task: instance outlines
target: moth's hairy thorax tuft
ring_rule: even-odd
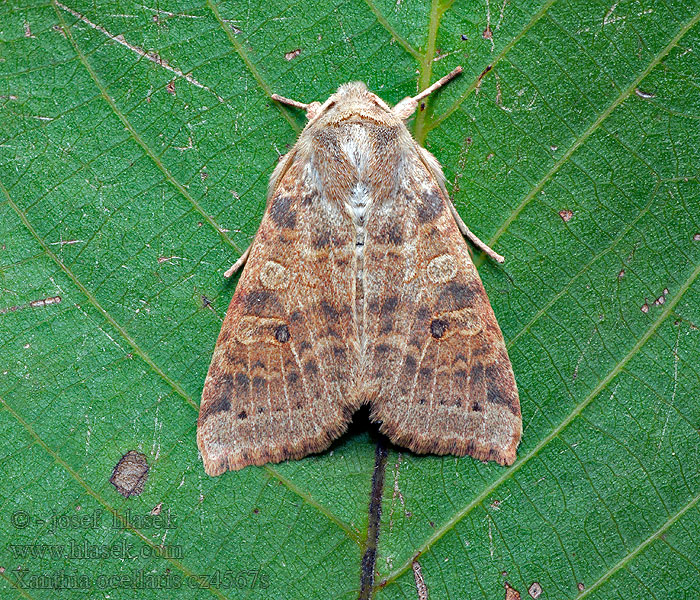
[[[338,99],[308,125],[300,137],[298,145],[299,158],[307,164],[307,180],[317,190],[316,201],[319,205],[319,212],[334,213],[352,226],[354,246],[352,264],[354,321],[361,355],[364,356],[367,345],[367,311],[366,300],[371,278],[365,267],[368,232],[375,229],[374,223],[392,210],[401,182],[405,153],[415,145],[404,124],[376,102],[363,83],[351,83],[341,87],[337,95]]]

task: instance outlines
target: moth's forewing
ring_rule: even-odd
[[[344,430],[355,409],[350,374],[356,372],[357,342],[353,327],[352,300],[354,233],[351,222],[337,205],[323,201],[316,186],[306,184],[302,174],[306,162],[291,155],[286,169],[277,182],[221,329],[204,387],[198,424],[198,442],[207,474],[217,475],[227,470],[297,458],[325,449]]]
[[[365,382],[372,401],[372,416],[382,422],[381,430],[396,444],[420,453],[469,455],[481,460],[494,460],[504,465],[514,462],[522,428],[518,392],[502,334],[479,276],[470,258],[468,248],[451,213],[442,187],[438,183],[441,173],[433,172],[417,152],[400,163],[404,166],[396,172],[396,199],[393,210],[368,232],[364,266],[369,273],[382,273],[367,286],[366,302],[379,308],[365,328],[370,347],[365,355]],[[389,223],[394,234],[390,240],[382,232]]]

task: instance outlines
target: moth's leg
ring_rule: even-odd
[[[281,103],[305,110],[307,114],[307,119],[311,120],[317,114],[321,106],[319,102],[315,101],[308,104],[304,103],[281,96],[277,94],[272,94],[271,99]]]
[[[224,277],[229,278],[234,274],[241,268],[242,268],[246,261],[249,255],[252,243],[245,251],[237,261],[224,273]]]
[[[474,244],[478,248],[487,254],[491,258],[499,263],[503,263],[505,259],[503,256],[497,253],[475,235],[464,222],[458,213],[452,201],[448,197],[448,202],[453,216],[462,234]]]
[[[448,74],[415,96],[405,98],[398,103],[392,110],[395,115],[402,120],[409,118],[416,110],[419,101],[446,84],[462,72],[462,67],[458,66]]]

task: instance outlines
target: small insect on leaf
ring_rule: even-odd
[[[392,108],[360,82],[343,84],[327,101],[307,104],[275,95],[272,99],[306,110],[308,122],[293,149],[280,160],[271,177],[266,210],[253,244],[226,275],[245,265],[218,338],[202,394],[197,437],[207,474],[215,475],[253,465],[299,458],[326,449],[346,428],[355,410],[369,403],[373,420],[381,423],[380,429],[395,443],[418,453],[451,454],[512,464],[522,431],[518,392],[503,337],[463,235],[499,263],[505,260],[470,232],[457,213],[445,189],[443,172],[435,157],[415,142],[404,123],[418,108],[420,101],[462,72],[459,67],[416,96],[404,99]]]

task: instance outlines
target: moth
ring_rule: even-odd
[[[360,82],[345,83],[323,103],[304,104],[274,94],[273,99],[305,110],[308,121],[291,151],[282,157],[271,175],[265,214],[250,247],[226,275],[245,265],[222,326],[203,390],[196,436],[206,472],[212,476],[249,466],[300,458],[327,448],[346,428],[355,410],[369,403],[371,416],[393,443],[419,453],[466,455],[507,465],[514,461],[522,430],[518,392],[503,337],[463,236],[501,263],[504,259],[479,240],[464,224],[447,194],[443,172],[435,157],[413,139],[404,122],[416,111],[419,101],[461,72],[461,66],[416,96],[407,98],[392,108]]]

